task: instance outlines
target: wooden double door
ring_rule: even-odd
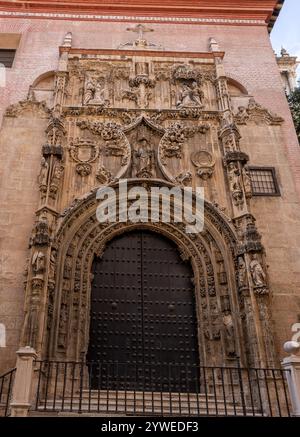
[[[92,388],[112,389],[132,389],[148,391],[194,391],[198,389],[199,361],[194,289],[192,282],[193,273],[190,264],[182,261],[177,248],[171,241],[156,233],[141,230],[126,233],[112,240],[106,249],[101,259],[95,258],[93,265],[94,278],[92,283],[90,337],[87,358],[89,363],[90,383]]]

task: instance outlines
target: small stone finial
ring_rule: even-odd
[[[300,348],[300,343],[296,341],[287,341],[284,345],[283,347],[285,351],[286,352],[292,355],[294,355],[299,352]]]
[[[71,47],[72,45],[72,32],[68,32],[65,36],[63,42],[63,46],[66,47]]]
[[[281,51],[281,55],[282,57],[286,57],[290,55],[289,54],[286,49],[282,46]]]
[[[210,49],[212,52],[216,52],[220,51],[220,49],[219,45],[215,39],[216,38],[211,37],[209,40]]]

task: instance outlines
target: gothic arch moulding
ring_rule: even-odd
[[[239,356],[245,357],[243,331],[239,317],[239,302],[236,282],[235,265],[235,254],[237,242],[235,232],[226,218],[209,203],[205,203],[205,223],[203,232],[194,235],[186,232],[186,223],[164,223],[160,222],[134,223],[127,222],[99,223],[96,217],[96,209],[99,204],[94,190],[88,195],[75,203],[64,213],[51,250],[51,265],[48,286],[48,302],[47,339],[43,347],[44,354],[54,359],[82,359],[87,352],[89,333],[90,295],[92,278],[91,273],[92,263],[95,255],[100,256],[104,252],[106,244],[117,235],[135,229],[145,229],[161,234],[175,242],[183,260],[191,263],[194,277],[196,309],[198,320],[198,334],[201,363],[214,365],[234,360]],[[145,188],[155,185],[173,187],[170,183],[154,180],[149,181],[149,185],[144,179],[143,184]],[[138,181],[132,180],[127,185],[136,185]]]

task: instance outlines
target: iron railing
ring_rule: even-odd
[[[12,390],[16,368],[13,369],[0,376],[0,416],[8,416],[10,412],[10,403],[12,392]]]
[[[290,413],[289,399],[286,381],[286,370],[280,369],[229,367],[210,367],[167,364],[144,364],[122,363],[39,361],[36,368],[38,377],[36,381],[36,399],[33,409],[42,412],[102,413],[109,414],[177,416],[270,416],[289,417]]]

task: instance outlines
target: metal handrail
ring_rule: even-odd
[[[16,370],[16,368],[14,368],[9,371],[1,375],[0,376],[0,405],[3,409],[4,406],[4,416],[8,416],[9,414],[9,406],[12,393],[13,382]]]
[[[38,377],[35,410],[42,411],[88,412],[99,413],[148,414],[202,416],[290,416],[290,402],[286,385],[287,370],[276,368],[225,366],[202,366],[173,363],[142,363],[120,362],[40,360],[36,362]]]

